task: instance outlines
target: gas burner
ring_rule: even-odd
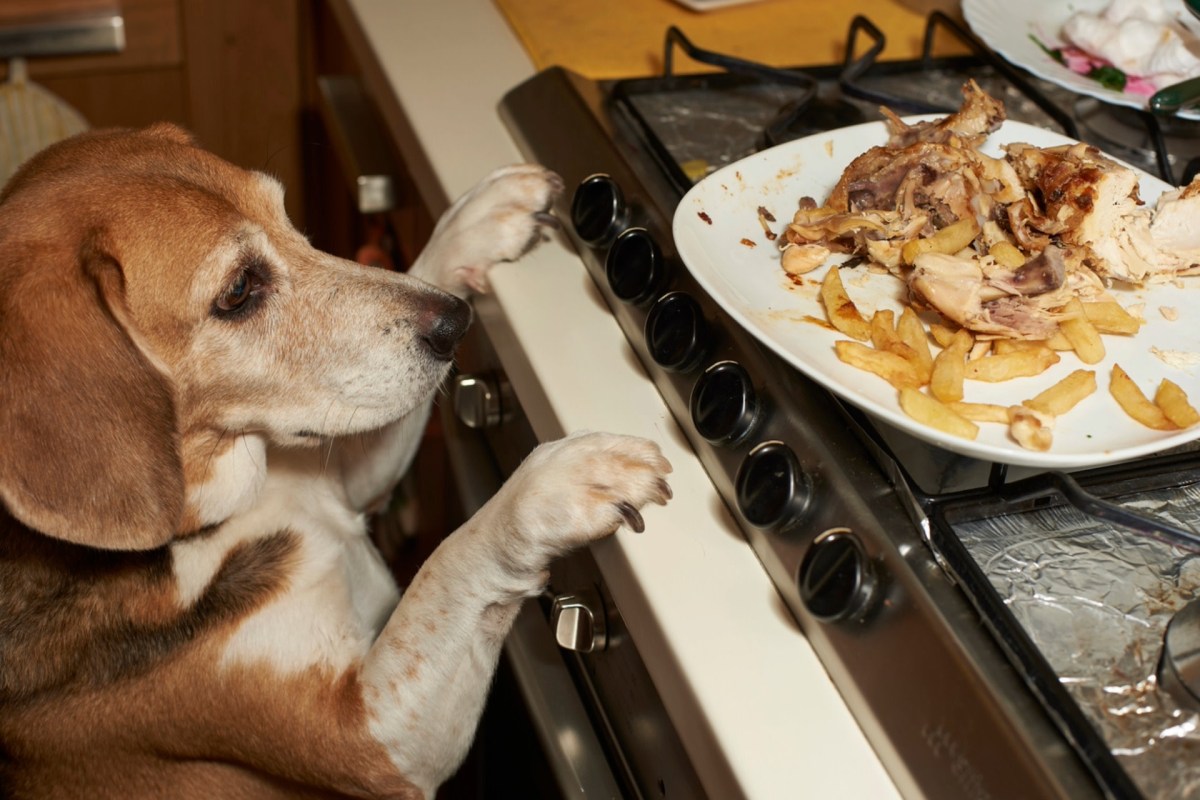
[[[841,97],[829,92],[823,92],[811,101],[801,114],[789,108],[781,110],[778,117],[780,123],[769,125],[764,132],[764,139],[767,146],[772,146],[811,135],[854,125],[869,121],[872,117],[860,107],[853,104]]]

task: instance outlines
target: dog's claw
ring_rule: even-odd
[[[637,509],[627,502],[623,501],[616,505],[617,509],[630,529],[637,533],[642,533],[645,529],[645,524],[641,515]]]
[[[669,484],[664,480],[660,479],[658,482],[659,498],[659,504],[664,505],[673,498],[673,492]]]
[[[561,223],[556,216],[547,211],[540,211],[533,214],[534,219],[541,225],[557,230],[561,228]]]

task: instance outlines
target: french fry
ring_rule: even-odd
[[[970,362],[983,358],[992,352],[993,344],[993,340],[977,338],[968,354],[967,360]]]
[[[839,359],[851,366],[876,374],[898,389],[919,387],[923,383],[907,358],[885,350],[876,350],[859,342],[840,340],[835,343],[835,352]]]
[[[1089,320],[1078,298],[1072,298],[1063,309],[1067,316],[1059,321],[1060,330],[1070,343],[1079,359],[1086,364],[1097,364],[1104,358],[1105,348],[1097,329]]]
[[[1073,351],[1074,347],[1061,330],[1056,332],[1043,343],[1048,347],[1052,350],[1062,352],[1069,351]]]
[[[1016,246],[1006,241],[999,241],[989,247],[988,253],[999,265],[1010,268],[1017,268],[1023,266],[1026,262],[1026,257]]]
[[[1163,410],[1149,400],[1137,385],[1119,365],[1114,365],[1109,387],[1110,393],[1126,413],[1136,421],[1152,429],[1166,431],[1178,429],[1176,425],[1166,416]]]
[[[959,330],[954,335],[950,342],[937,356],[934,360],[930,383],[930,393],[937,399],[943,402],[954,402],[963,400],[963,386],[966,364],[966,356],[973,344],[973,338],[967,330]]]
[[[956,329],[941,323],[931,323],[929,327],[930,334],[938,346],[944,348],[949,346],[955,335]]]
[[[1031,348],[1026,350],[1020,350],[1001,355],[994,355],[967,362],[964,375],[967,379],[985,382],[1000,382],[1019,377],[1026,377],[1040,374],[1061,359],[1054,351],[1047,348]]]
[[[928,336],[920,319],[910,306],[906,306],[897,321],[896,328],[897,334],[901,341],[912,350],[918,368],[927,383],[932,373],[933,357],[929,347]]]
[[[946,404],[949,408],[963,417],[974,422],[984,422],[1008,424],[1010,420],[1010,414],[1009,407],[996,404],[961,402],[952,402]]]
[[[1052,415],[1022,406],[1012,406],[1010,410],[1010,434],[1016,442],[1026,449],[1043,452],[1049,450],[1053,441],[1053,427],[1056,418]]]
[[[847,293],[840,276],[840,271],[836,265],[831,265],[821,283],[820,294],[830,323],[839,331],[859,341],[868,341],[871,337],[871,328],[869,322],[864,318]]]
[[[992,352],[997,355],[1001,355],[1022,350],[1025,350],[1048,347],[1046,340],[1029,340],[1007,339],[997,339],[992,344]],[[1070,349],[1069,344],[1066,349]]]
[[[1189,403],[1187,395],[1182,388],[1168,379],[1163,379],[1159,385],[1154,398],[1154,402],[1163,412],[1167,419],[1180,428],[1188,428],[1200,422],[1200,413]]]
[[[1097,386],[1094,371],[1081,369],[1075,371],[1034,397],[1021,403],[1026,407],[1044,413],[1059,416],[1069,411],[1084,398],[1095,392]]]
[[[912,265],[920,255],[927,253],[953,254],[970,245],[980,232],[980,227],[974,217],[965,217],[937,231],[929,237],[910,240],[901,247],[901,260],[907,265]]]
[[[875,312],[870,321],[871,341],[874,347],[879,350],[887,350],[889,345],[900,341],[895,329],[895,316],[893,311],[886,309],[880,309]]]
[[[1131,335],[1137,333],[1142,323],[1117,303],[1110,301],[1086,302],[1081,304],[1087,318],[1098,331],[1103,334],[1112,334]]]
[[[899,402],[901,409],[913,419],[938,430],[966,439],[976,439],[979,429],[977,425],[956,413],[946,405],[914,388],[900,389]]]

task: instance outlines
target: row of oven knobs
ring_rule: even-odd
[[[604,271],[611,291],[620,301],[634,305],[650,304],[645,323],[645,342],[652,360],[667,371],[686,373],[698,369],[709,355],[715,338],[698,300],[682,290],[662,293],[667,277],[667,265],[658,245],[647,229],[628,225],[630,213],[618,184],[608,175],[593,175],[581,182],[573,198],[571,216],[577,236],[597,250],[608,245]],[[805,603],[816,616],[829,620],[861,618],[872,603],[877,583],[872,563],[856,536],[849,531],[837,530],[820,535],[807,552],[800,570],[799,587]],[[773,530],[785,528],[799,519],[813,495],[813,481],[791,448],[781,441],[766,441],[750,449],[735,477],[736,504],[745,519],[756,527]],[[762,415],[762,405],[749,374],[739,363],[727,360],[708,365],[698,376],[690,397],[690,415],[698,434],[714,445],[731,446],[748,439]]]
[[[573,198],[571,215],[576,234],[587,244],[598,249],[607,245],[605,272],[609,287],[618,300],[635,305],[650,304],[645,321],[645,342],[650,356],[660,367],[672,372],[685,373],[697,370],[710,354],[715,338],[698,300],[683,290],[662,293],[667,277],[667,266],[658,244],[644,227],[627,227],[629,214],[621,189],[609,175],[594,175],[581,182]],[[784,528],[800,516],[812,492],[811,480],[791,449],[782,442],[766,442],[752,449],[740,468],[736,481],[738,507],[751,524],[764,528]],[[722,447],[737,444],[748,438],[761,417],[761,403],[748,372],[735,361],[720,361],[705,368],[696,379],[690,398],[690,415],[698,433],[709,442]]]

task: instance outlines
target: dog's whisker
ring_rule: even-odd
[[[327,440],[325,457],[323,460],[321,472],[323,475],[327,473],[329,464],[332,458],[336,439],[333,437],[328,437]]]

